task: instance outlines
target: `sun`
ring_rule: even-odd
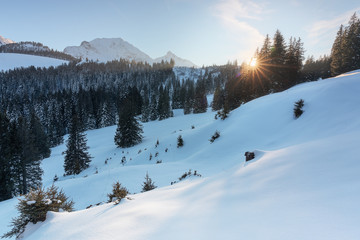
[[[257,63],[257,59],[256,58],[252,58],[249,64],[251,67],[256,67]]]

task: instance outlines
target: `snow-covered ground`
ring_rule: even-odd
[[[86,132],[93,160],[90,168],[77,176],[63,176],[63,157],[60,153],[66,149],[64,144],[53,149],[51,157],[43,161],[44,177],[44,186],[50,186],[55,173],[60,177],[56,184],[75,201],[77,211],[70,213],[49,213],[46,221],[27,228],[24,239],[147,239],[227,239],[326,240],[337,239],[357,240],[360,235],[360,176],[359,146],[360,128],[360,97],[360,70],[334,78],[299,85],[280,93],[268,95],[250,102],[233,111],[225,121],[215,120],[213,112],[185,116],[177,110],[174,118],[144,124],[144,141],[135,147],[124,149],[115,148],[113,141],[116,126]],[[118,180],[129,189],[132,195],[118,205],[104,203],[99,206],[83,210],[88,205],[106,201],[113,184]],[[14,199],[0,203],[0,228],[0,234],[10,229],[6,226],[17,213],[14,207],[18,201]],[[149,192],[139,193],[147,171],[159,188]],[[298,119],[293,118],[294,101],[305,99],[304,114]],[[172,185],[188,169],[196,170],[202,177],[193,177]],[[245,163],[245,151],[255,151],[255,160]],[[185,145],[181,148],[176,148],[176,139],[181,133]],[[221,135],[213,144],[208,141],[217,129]],[[120,162],[124,155],[128,162],[123,166]],[[157,138],[161,145],[155,147]],[[154,158],[149,161],[150,152]]]
[[[68,61],[64,60],[62,60],[46,57],[30,55],[23,54],[9,53],[0,53],[0,71],[4,71],[11,70],[15,68],[19,68],[24,67],[24,68],[32,66],[37,67],[48,67],[53,66],[55,67],[64,64],[68,63]]]

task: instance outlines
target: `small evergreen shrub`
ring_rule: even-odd
[[[296,103],[295,101],[294,108],[294,118],[296,119],[300,117],[303,113],[304,111],[302,109],[304,105],[304,101],[305,100],[302,99],[298,100]]]
[[[25,231],[26,225],[30,222],[34,224],[40,221],[45,221],[47,212],[50,211],[58,212],[61,211],[73,211],[73,207],[74,203],[68,200],[68,198],[61,189],[59,192],[58,188],[53,185],[46,190],[40,188],[36,190],[32,190],[27,194],[20,198],[18,203],[17,208],[20,213],[19,217],[13,219],[11,225],[13,227],[11,231],[3,235],[2,238],[9,238],[15,236],[17,239],[21,237],[22,233]]]
[[[149,176],[148,173],[146,173],[145,180],[143,183],[142,188],[142,192],[144,192],[152,190],[156,188],[158,186],[155,186],[155,184]]]
[[[181,177],[178,178],[178,181],[175,181],[171,182],[171,186],[172,185],[187,178],[187,177],[194,176],[202,177],[202,176],[200,173],[199,175],[196,169],[193,174],[191,169],[189,169],[189,171],[184,173]]]
[[[219,119],[224,120],[228,117],[229,111],[230,110],[226,107],[223,108],[217,112],[216,116],[215,114],[215,119],[221,118]]]
[[[152,159],[152,154],[150,153],[149,157],[149,161],[153,160]]]
[[[184,144],[184,142],[181,135],[179,135],[177,139],[177,146],[178,148],[183,146]]]
[[[125,187],[122,187],[120,183],[117,181],[114,185],[113,183],[113,188],[112,193],[108,194],[108,202],[115,202],[115,205],[119,203],[120,203],[121,200],[126,197],[129,192],[128,191]]]
[[[212,143],[218,138],[220,137],[220,132],[216,130],[216,132],[214,133],[209,141]]]
[[[121,164],[124,165],[126,162],[126,157],[124,155],[121,160]]]

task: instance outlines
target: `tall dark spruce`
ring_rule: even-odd
[[[84,170],[84,169],[88,168],[91,161],[91,157],[88,151],[89,147],[87,145],[87,141],[85,133],[83,133],[80,124],[78,114],[73,106],[72,115],[72,119],[69,132],[69,137],[67,141],[67,150],[62,154],[65,154],[64,167],[66,175],[78,174]]]
[[[13,182],[11,178],[11,169],[10,154],[11,156],[9,144],[10,139],[9,132],[9,121],[5,115],[3,115],[0,111],[0,201],[8,199],[12,197]]]
[[[134,146],[142,141],[142,127],[139,123],[136,118],[136,109],[134,104],[128,94],[121,102],[121,108],[119,116],[119,119],[114,139],[115,144],[119,147],[124,148]]]

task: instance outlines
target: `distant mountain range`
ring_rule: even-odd
[[[64,49],[63,53],[56,51],[57,55],[61,55],[60,53],[70,56],[56,56],[55,58],[70,60],[71,56],[83,60],[105,62],[115,60],[124,59],[137,62],[146,62],[150,64],[159,63],[162,61],[169,61],[173,59],[176,67],[197,67],[195,64],[188,60],[179,57],[170,51],[168,51],[166,55],[154,59],[128,42],[120,38],[97,38],[89,42],[83,41],[80,46],[69,46]],[[12,40],[0,36],[0,47],[3,46],[0,52],[17,53],[21,53],[39,55],[39,51],[43,55],[47,52],[53,52],[55,51],[40,43],[30,42],[24,42],[16,43]]]
[[[175,62],[175,66],[190,67],[197,67],[195,64],[188,60],[180,58],[173,53],[169,51],[165,56],[154,59],[131,44],[124,40],[120,38],[98,38],[89,42],[83,41],[80,46],[72,46],[64,48],[64,53],[68,54],[76,58],[81,58],[84,62],[86,59],[95,61],[104,62],[121,59],[119,58],[130,60],[128,61],[145,62],[151,64],[163,61],[167,61],[169,62],[172,58]]]

